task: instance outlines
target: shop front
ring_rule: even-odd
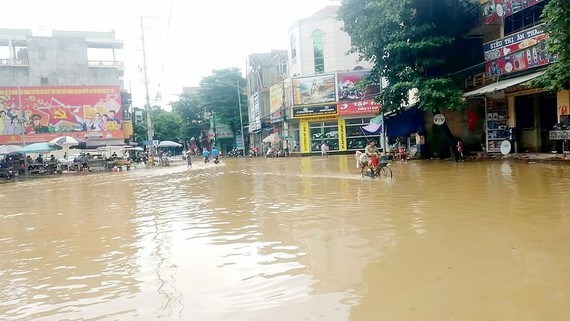
[[[565,106],[564,91],[557,93],[550,93],[536,88],[532,88],[526,83],[530,80],[539,76],[544,72],[534,73],[500,81],[495,83],[464,94],[465,97],[483,99],[485,106],[486,151],[490,153],[500,153],[503,142],[508,140],[512,152],[519,153],[541,153],[562,152],[561,148],[551,137],[551,131],[556,128],[558,124],[564,121],[564,116],[560,116],[566,111],[559,106]]]
[[[557,122],[556,94],[545,92],[538,92],[525,86],[514,86],[505,90],[509,114],[511,115],[508,126],[515,129],[510,131],[514,134],[513,140],[515,144],[514,148],[515,152],[532,153],[550,153],[553,149],[553,144],[549,137],[549,133]]]
[[[367,77],[370,71],[353,71],[353,72],[297,78],[292,80],[293,97],[290,127],[288,132],[293,137],[298,137],[299,142],[298,149],[302,155],[318,154],[321,150],[321,146],[325,144],[331,153],[343,153],[359,150],[363,150],[370,140],[374,139],[380,145],[381,130],[378,125],[375,130],[367,131],[362,128],[370,124],[370,120],[379,114],[380,105],[373,101],[379,90],[378,86],[369,86],[363,88],[358,84]]]
[[[335,116],[322,117],[304,118],[300,119],[299,126],[299,132],[300,152],[304,155],[315,154],[320,153],[322,143],[327,145],[330,152],[336,153],[337,152],[341,153],[352,152],[358,150],[363,150],[372,139],[381,147],[381,130],[372,133],[366,132],[363,128],[370,124],[370,120],[375,116],[373,114],[367,117],[351,118],[347,119],[334,115]]]

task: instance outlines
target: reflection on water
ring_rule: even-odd
[[[229,159],[217,166],[201,165],[187,171],[186,166],[88,175],[69,174],[54,178],[0,184],[0,315],[7,320],[152,320],[160,318],[171,320],[557,320],[567,320],[570,313],[570,166],[562,164],[413,162],[392,164],[394,181],[361,178],[350,155],[330,158],[248,159]]]

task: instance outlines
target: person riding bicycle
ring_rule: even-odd
[[[371,140],[365,149],[365,153],[366,157],[369,162],[369,164],[375,154],[376,158],[379,154],[379,152],[378,148],[377,148],[374,140]]]

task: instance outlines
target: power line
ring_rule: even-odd
[[[171,0],[170,3],[169,14],[167,23],[166,34],[164,44],[162,57],[161,68],[159,77],[158,82],[158,91],[157,95],[160,94],[160,91],[162,79],[164,72],[165,64],[167,55],[169,36],[169,34],[171,26],[172,15],[174,3],[174,0]]]

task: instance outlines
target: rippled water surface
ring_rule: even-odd
[[[52,177],[0,183],[0,319],[5,320],[267,320],[336,320],[519,321],[532,320],[567,321],[570,317],[570,166],[565,164],[492,162],[462,163],[427,161],[392,164],[395,180],[373,180],[359,177],[352,156],[322,158],[254,159],[225,159],[218,166],[197,164],[191,171],[185,166],[83,175],[75,173]]]

